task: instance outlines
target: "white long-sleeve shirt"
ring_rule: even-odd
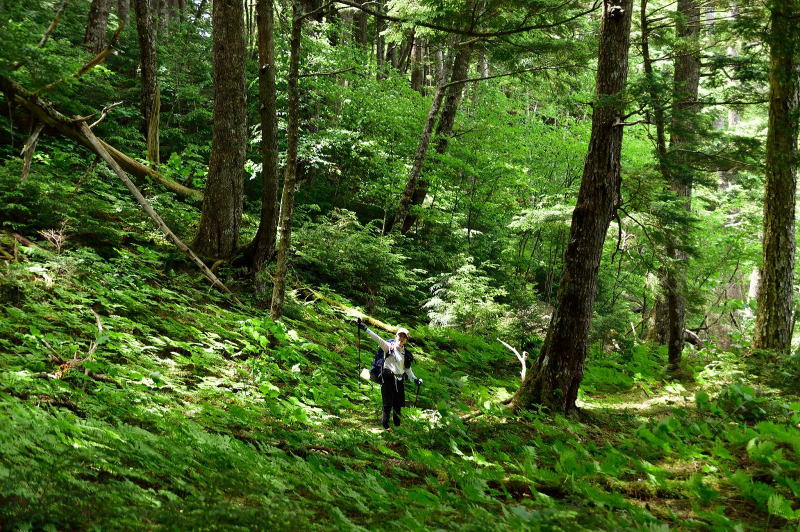
[[[386,341],[367,327],[365,330],[368,336],[377,342],[385,353],[384,358],[384,368],[390,371],[395,377],[399,378],[406,374],[413,381],[417,380],[411,367],[404,368],[405,351],[404,347],[394,342],[390,343]]]

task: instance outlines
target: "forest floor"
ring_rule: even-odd
[[[19,247],[0,263],[0,426],[0,529],[277,529],[281,530],[444,529],[486,530],[663,529],[793,529],[800,518],[800,415],[794,361],[775,364],[772,359],[707,349],[686,352],[687,379],[679,383],[663,373],[664,352],[648,345],[589,355],[579,415],[566,417],[539,412],[510,413],[501,403],[519,386],[518,362],[501,344],[447,329],[412,328],[417,374],[425,380],[417,408],[405,408],[403,425],[388,433],[379,428],[379,389],[357,376],[374,352],[363,337],[360,357],[355,327],[339,310],[319,301],[291,300],[282,323],[273,323],[251,302],[238,309],[212,290],[167,249],[142,246],[124,247],[104,256],[85,246],[57,252],[42,245]],[[465,421],[461,416],[478,410],[482,414]]]

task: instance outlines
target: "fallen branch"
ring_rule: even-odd
[[[231,296],[234,302],[241,306],[241,302],[226,285],[221,282],[216,276],[194,252],[174,234],[145,198],[105,147],[100,142],[85,122],[80,122],[80,129],[98,154],[102,157],[123,182],[143,209],[172,243],[186,254],[199,268],[204,275],[217,287],[223,292]]]
[[[32,162],[32,158],[36,148],[40,134],[44,127],[44,123],[38,123],[23,147],[21,154],[23,158],[23,166],[21,174],[21,181],[27,180]]]
[[[0,90],[8,95],[16,103],[24,107],[40,122],[98,154],[95,148],[75,122],[58,111],[48,102],[23,87],[18,83],[0,75]],[[160,183],[167,188],[181,195],[199,201],[203,200],[203,193],[180,184],[160,174],[154,170],[126,155],[112,146],[101,140],[97,139],[101,146],[110,154],[123,170],[141,179],[147,178]]]
[[[45,250],[43,247],[16,233],[11,233],[11,237],[20,243],[27,247],[35,247],[41,250]]]
[[[103,108],[100,116],[96,121],[89,125],[89,129],[93,129],[101,122],[105,119],[110,111],[114,108],[122,104],[124,102],[120,101],[112,104]]]

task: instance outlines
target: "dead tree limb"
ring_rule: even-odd
[[[30,170],[32,162],[32,158],[35,151],[39,136],[44,126],[40,121],[35,127],[33,131],[23,147],[21,154],[23,158],[23,165],[21,175],[21,181],[27,180]]]
[[[160,216],[156,212],[127,175],[118,163],[101,142],[93,133],[85,122],[80,122],[80,129],[94,149],[121,179],[143,209],[172,243],[188,255],[210,281],[223,292],[231,296],[234,302],[241,306],[241,302],[216,276],[194,252],[173,233]]]
[[[528,353],[524,350],[521,355],[517,349],[502,340],[497,339],[500,343],[513,352],[521,364],[521,381],[525,379],[527,368],[526,362],[528,357]]]
[[[34,118],[42,122],[47,126],[70,138],[94,152],[99,154],[95,148],[75,122],[58,111],[48,102],[39,96],[29,91],[16,82],[0,75],[0,91],[5,92],[11,100],[25,108],[32,114]],[[192,189],[165,177],[156,171],[133,159],[102,140],[97,139],[101,146],[110,154],[123,170],[141,179],[150,179],[159,183],[176,193],[194,200],[201,201],[203,197],[202,192]]]
[[[120,101],[112,104],[103,108],[101,115],[96,121],[89,125],[90,130],[95,128],[98,124],[104,120],[110,111],[112,109],[122,104],[124,102]]]

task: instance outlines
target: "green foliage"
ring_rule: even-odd
[[[334,211],[314,222],[309,220],[297,229],[297,258],[294,264],[316,284],[327,284],[340,293],[366,306],[369,312],[409,311],[417,306],[420,295],[417,289],[421,282],[421,271],[414,266],[403,253],[403,238],[396,236],[381,236],[379,228],[375,224],[361,225],[353,212],[343,211]]]
[[[492,265],[474,266],[474,258],[461,256],[457,262],[458,266],[452,274],[445,274],[435,280],[431,289],[432,297],[424,305],[427,311],[431,326],[455,328],[483,335],[490,335],[498,330],[500,320],[507,311],[507,307],[495,300],[505,295],[505,290],[491,286],[491,278],[486,275],[486,269]]]

